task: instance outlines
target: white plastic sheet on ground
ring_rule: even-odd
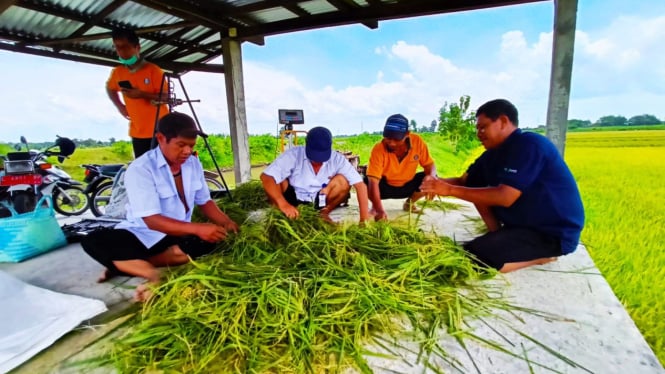
[[[72,295],[62,294],[27,284],[5,273],[0,272],[0,373],[5,373],[23,363],[42,350],[52,344],[59,338],[77,326],[83,321],[91,318],[107,310],[105,304],[101,301]]]

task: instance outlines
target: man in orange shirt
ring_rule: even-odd
[[[373,211],[376,220],[388,219],[380,199],[396,199],[407,198],[402,208],[406,211],[420,212],[413,204],[426,194],[420,192],[419,187],[424,180],[436,179],[436,170],[434,161],[430,156],[427,146],[419,136],[408,131],[408,121],[402,114],[394,114],[387,118],[383,133],[384,139],[372,148],[367,172],[368,194],[373,206]],[[422,167],[425,171],[416,173],[418,166]]]
[[[112,31],[113,43],[121,64],[113,69],[106,85],[107,95],[123,117],[129,119],[129,135],[132,139],[133,150],[135,158],[150,150],[155,126],[158,106],[151,102],[158,99],[163,80],[163,71],[155,64],[145,61],[140,55],[140,42],[134,31],[125,29]],[[163,104],[159,108],[159,118],[165,116],[169,111],[167,106]],[[168,98],[168,87],[163,84],[163,99]],[[122,92],[123,100],[118,96]]]

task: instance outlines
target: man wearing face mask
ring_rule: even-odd
[[[374,146],[371,152],[367,172],[368,194],[373,206],[372,210],[376,220],[386,220],[387,216],[382,204],[381,199],[396,199],[407,198],[403,205],[403,210],[417,213],[421,212],[413,204],[419,199],[426,195],[418,189],[423,180],[436,179],[436,170],[434,162],[429,153],[427,145],[418,135],[412,134],[408,131],[408,121],[402,114],[394,114],[387,118],[384,128],[382,141]],[[419,166],[423,168],[422,172],[416,172]]]
[[[122,116],[129,120],[129,135],[132,139],[132,143],[135,159],[150,150],[158,107],[151,102],[159,99],[159,94],[163,79],[163,71],[156,65],[146,61],[141,57],[139,40],[134,30],[120,29],[112,32],[113,45],[119,57],[120,65],[114,68],[106,84],[107,94]],[[168,107],[163,103],[159,109],[160,118],[169,113]],[[164,98],[168,95],[168,88],[164,84],[163,93]],[[121,101],[119,93],[123,93]]]

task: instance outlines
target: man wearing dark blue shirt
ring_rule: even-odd
[[[518,111],[512,103],[502,98],[488,102],[479,107],[476,113],[476,123],[477,135],[486,150],[468,169],[462,177],[424,181],[419,190],[427,193],[460,198],[474,203],[489,232],[465,244],[464,248],[484,264],[504,272],[514,271],[528,266],[550,262],[559,256],[571,253],[576,249],[584,221],[584,212],[580,194],[573,176],[554,145],[544,135],[518,130]]]

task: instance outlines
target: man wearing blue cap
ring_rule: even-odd
[[[289,218],[296,218],[300,215],[296,206],[303,204],[312,204],[316,207],[321,209],[321,215],[327,218],[329,213],[347,199],[351,186],[355,187],[358,200],[361,221],[369,220],[369,213],[367,188],[360,175],[346,158],[342,154],[332,151],[332,133],[324,127],[315,127],[308,132],[305,146],[299,146],[287,150],[271,163],[260,176],[262,184],[272,204],[276,206]]]
[[[373,206],[373,210],[376,220],[388,219],[382,204],[381,199],[396,199],[407,198],[403,206],[404,211],[421,212],[414,206],[414,202],[426,195],[420,191],[419,187],[424,180],[436,179],[436,170],[434,161],[430,156],[427,146],[418,135],[410,133],[408,129],[408,121],[402,114],[394,114],[387,118],[384,128],[382,141],[374,146],[371,152],[367,173],[368,193]],[[423,168],[423,172],[416,172],[419,166]]]

